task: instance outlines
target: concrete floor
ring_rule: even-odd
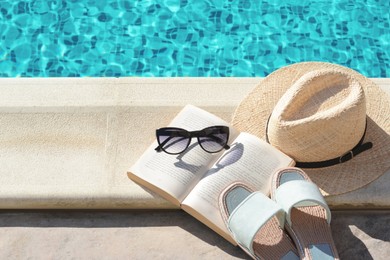
[[[184,212],[179,210],[163,211],[4,211],[0,211],[0,259],[250,259],[240,248],[233,246],[202,224]],[[333,211],[331,228],[341,259],[390,259],[390,211]]]

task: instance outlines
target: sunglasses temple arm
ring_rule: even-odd
[[[155,151],[160,152],[162,151],[162,147],[169,142],[172,138],[173,137],[169,137],[166,139],[160,144],[155,148]]]

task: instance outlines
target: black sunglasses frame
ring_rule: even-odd
[[[168,127],[160,128],[156,130],[156,137],[159,145],[154,149],[158,152],[163,151],[168,154],[175,155],[183,153],[189,146],[192,138],[196,138],[199,144],[203,150],[209,153],[217,153],[224,149],[228,150],[230,147],[227,143],[229,139],[229,127],[220,125],[216,125],[218,126],[213,126],[205,128],[201,130],[195,131],[188,131],[184,129],[175,127]],[[216,140],[218,137],[212,134],[226,134],[226,140],[221,145],[221,149],[214,151],[209,151],[203,147],[200,138],[204,137],[208,137],[214,139],[218,144],[220,140]],[[170,140],[175,137],[183,137],[179,140],[187,139],[187,145],[182,151],[174,153],[170,152],[163,148]],[[168,136],[168,138],[161,143],[159,136],[163,135]]]

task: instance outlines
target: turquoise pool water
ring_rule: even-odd
[[[281,66],[302,61],[328,61],[352,68],[369,77],[390,77],[390,0],[277,0],[257,1],[239,0],[235,1],[209,0],[163,0],[125,1],[115,0],[101,1],[91,0],[71,1],[47,0],[37,1],[0,1],[0,77],[32,77],[127,76],[264,76]]]

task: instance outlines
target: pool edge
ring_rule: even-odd
[[[0,111],[10,117],[2,124],[12,124],[13,116],[17,116],[25,128],[19,129],[17,134],[26,138],[42,134],[45,125],[36,126],[40,121],[41,115],[55,131],[51,140],[58,140],[61,123],[67,124],[71,133],[76,133],[77,147],[84,145],[85,137],[81,129],[78,133],[75,129],[85,127],[89,129],[88,135],[99,141],[100,147],[83,147],[83,154],[87,157],[86,163],[99,170],[96,174],[88,172],[88,167],[83,166],[84,174],[90,174],[93,185],[74,185],[74,183],[57,183],[58,179],[53,178],[53,186],[47,188],[36,185],[28,186],[25,179],[21,179],[21,186],[16,179],[3,181],[0,185],[0,208],[149,208],[176,208],[154,194],[148,192],[132,183],[126,176],[126,169],[131,166],[147,146],[153,140],[153,136],[145,132],[169,121],[185,104],[189,103],[206,108],[228,120],[240,100],[263,78],[11,78],[0,78]],[[332,208],[390,208],[390,191],[386,191],[386,184],[390,183],[390,171],[377,180],[358,191],[327,198],[328,202]],[[51,158],[49,152],[61,153],[67,147],[53,148],[46,142],[42,140],[33,147],[28,146],[28,150],[16,142],[15,151],[6,150],[4,158],[12,158],[16,160],[7,167],[8,171],[2,171],[2,176],[15,172],[14,177],[23,171],[27,173],[27,166],[22,169],[20,160],[27,154],[31,163],[31,167],[53,170],[53,174],[65,169],[68,173],[72,168],[60,167],[60,161],[69,157],[58,156],[54,159],[58,161],[53,169],[42,163],[43,158]],[[390,79],[371,79],[390,95]],[[133,121],[144,121],[142,128],[144,132],[140,135]],[[143,141],[138,143],[137,138],[128,138],[132,135],[140,137]],[[96,162],[103,161],[100,168],[96,168]],[[29,151],[37,153],[36,159]],[[10,128],[7,138],[13,134]],[[36,115],[33,121],[29,116]],[[40,174],[36,168],[34,174]],[[73,152],[80,152],[80,147]],[[55,115],[48,118],[46,114]]]

